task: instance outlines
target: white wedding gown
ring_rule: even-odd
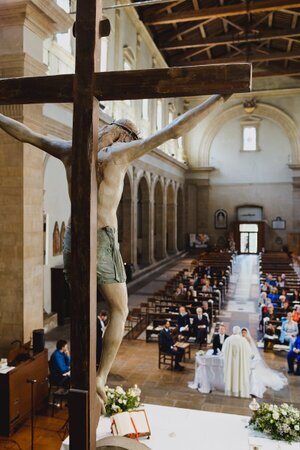
[[[250,345],[252,353],[251,368],[250,382],[251,390],[250,394],[255,396],[259,398],[263,398],[263,395],[267,388],[269,388],[275,391],[278,391],[284,388],[288,383],[288,380],[283,374],[268,367],[268,366],[265,362],[261,356],[253,339],[248,330],[248,336],[247,338]]]

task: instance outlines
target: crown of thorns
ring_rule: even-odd
[[[121,124],[116,121],[115,121],[110,124],[111,125],[115,125],[126,131],[134,140],[138,140],[139,138],[137,134],[132,130],[128,127],[124,126],[126,125]]]

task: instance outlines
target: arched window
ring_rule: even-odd
[[[251,151],[257,151],[259,150],[258,145],[258,131],[260,119],[254,119],[244,120],[241,122],[242,128],[242,151],[248,152]]]

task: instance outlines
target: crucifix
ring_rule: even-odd
[[[97,185],[96,162],[98,150],[98,120],[99,100],[115,100],[151,98],[163,98],[212,94],[216,93],[226,95],[238,92],[248,92],[251,88],[251,64],[236,64],[164,69],[138,70],[132,71],[99,73],[100,42],[102,5],[100,0],[77,0],[76,33],[76,70],[74,75],[4,79],[0,80],[0,104],[28,103],[57,103],[70,102],[74,103],[71,167],[72,171],[71,200],[72,208],[72,246],[71,279],[72,304],[71,323],[71,344],[72,348],[71,387],[69,404],[70,414],[70,444],[72,450],[94,450],[96,446],[96,430],[99,408],[96,395],[95,347],[96,335],[96,279],[97,219]],[[136,140],[135,149],[127,152],[133,159],[146,152]],[[158,132],[156,138],[151,141],[152,148],[159,145],[163,141]],[[206,104],[207,110],[221,99],[216,96]],[[176,137],[170,133],[164,140]],[[130,157],[126,155],[126,164],[130,163]],[[107,158],[103,152],[103,162]],[[192,112],[189,119],[193,119]]]

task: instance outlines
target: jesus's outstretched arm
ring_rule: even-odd
[[[199,105],[181,115],[161,130],[159,130],[155,133],[147,138],[134,141],[124,144],[119,145],[113,153],[117,160],[129,164],[136,159],[142,156],[170,139],[176,139],[190,131],[192,129],[212,111],[222,104],[228,98],[225,98],[220,95],[213,95]]]
[[[0,128],[2,129],[16,139],[24,143],[28,143],[38,148],[59,159],[63,160],[65,156],[69,155],[72,148],[72,142],[60,139],[55,139],[47,137],[33,131],[29,128],[23,124],[11,118],[4,115],[0,114]]]

